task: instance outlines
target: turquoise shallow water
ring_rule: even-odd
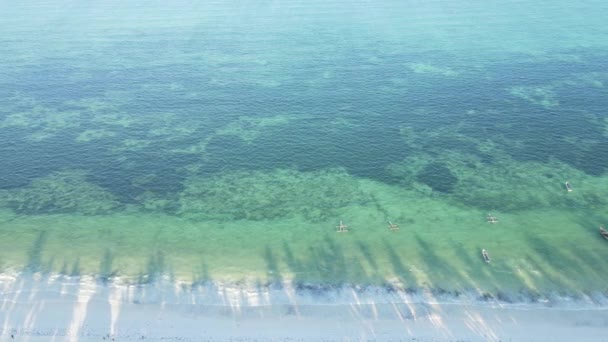
[[[485,291],[506,290],[579,292],[606,291],[608,244],[596,232],[599,225],[608,223],[608,119],[607,25],[608,6],[603,1],[459,2],[364,1],[212,2],[177,1],[170,4],[140,2],[92,4],[79,1],[49,2],[0,3],[0,267],[4,270],[90,274],[150,281],[164,274],[183,281],[217,280],[377,283],[398,281],[406,287],[476,288]],[[345,235],[334,232],[341,219],[351,228]],[[483,264],[480,249],[488,249],[493,263]],[[489,211],[501,221],[493,226],[484,220]],[[388,230],[389,220],[401,226],[398,232]],[[572,182],[574,192],[566,192],[564,181]]]

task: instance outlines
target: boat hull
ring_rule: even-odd
[[[603,238],[604,237],[607,241],[608,239],[608,231],[605,229],[601,227],[600,227],[599,231]]]

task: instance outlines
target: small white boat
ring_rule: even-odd
[[[602,226],[600,226],[599,229],[601,235],[607,240],[608,240],[608,231]]]
[[[399,226],[395,224],[394,224],[390,221],[389,220],[389,224],[388,226],[390,230],[395,231],[399,230]]]
[[[570,183],[569,182],[565,182],[565,186],[568,192],[574,191],[573,190],[573,189]]]
[[[492,260],[490,258],[489,255],[485,249],[482,249],[482,256],[485,262],[488,263]]]

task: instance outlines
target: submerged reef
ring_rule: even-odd
[[[402,187],[445,199],[453,204],[481,209],[510,211],[557,208],[597,208],[607,205],[608,201],[602,194],[608,191],[608,183],[604,174],[601,155],[605,153],[605,143],[599,132],[602,122],[595,116],[586,116],[584,126],[588,133],[585,139],[570,135],[554,140],[543,139],[535,142],[536,135],[509,136],[502,133],[515,123],[489,128],[497,133],[488,137],[487,126],[473,127],[484,123],[485,117],[494,118],[500,123],[499,113],[491,111],[482,112],[472,110],[467,113],[471,121],[449,127],[440,126],[435,129],[406,125],[400,126],[400,135],[409,152],[408,157],[385,166],[386,172]],[[574,192],[568,193],[564,187],[566,180],[577,186]],[[592,151],[593,156],[581,159],[581,151]],[[419,112],[421,120],[429,113]]]
[[[277,170],[270,172],[238,172],[212,177],[195,176],[187,179],[184,185],[185,189],[179,196],[179,214],[192,219],[268,220],[295,215],[300,215],[313,222],[324,220],[334,216],[338,209],[355,204],[362,204],[372,201],[371,197],[360,190],[358,182],[343,170],[332,170],[304,173],[291,170]]]
[[[530,102],[536,105],[539,105],[545,108],[551,108],[559,106],[559,101],[557,100],[557,96],[552,86],[536,87],[521,86],[517,86],[510,89],[510,94],[514,96]]]
[[[110,193],[101,187],[86,181],[86,173],[72,170],[56,172],[44,177],[33,180],[27,187],[11,190],[5,190],[0,194],[3,204],[20,214],[39,214],[69,212],[76,212],[87,215],[103,214],[119,206],[117,199]]]
[[[435,74],[443,76],[450,77],[458,76],[460,73],[448,67],[439,67],[434,65],[423,63],[409,63],[408,66],[413,72],[421,74]]]
[[[402,187],[414,189],[427,195],[440,196],[454,204],[468,206],[486,210],[514,211],[535,209],[562,208],[597,208],[608,204],[608,200],[601,194],[608,190],[608,184],[605,176],[590,174],[557,157],[547,156],[545,160],[519,160],[504,144],[468,136],[460,132],[468,130],[467,126],[418,132],[412,127],[401,127],[403,140],[414,153],[403,160],[387,165],[386,170]],[[568,194],[564,188],[565,180],[577,185],[575,191]],[[444,141],[444,143],[429,144],[428,141]],[[517,141],[508,142],[515,146],[522,143]]]

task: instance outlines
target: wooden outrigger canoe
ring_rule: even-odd
[[[602,226],[600,226],[599,229],[600,233],[604,238],[608,240],[608,231]]]
[[[388,221],[389,225],[388,226],[390,230],[395,231],[399,230],[399,226],[395,224],[394,224],[390,221]]]
[[[490,258],[489,255],[485,249],[482,249],[482,256],[485,262],[488,263],[492,260]]]

